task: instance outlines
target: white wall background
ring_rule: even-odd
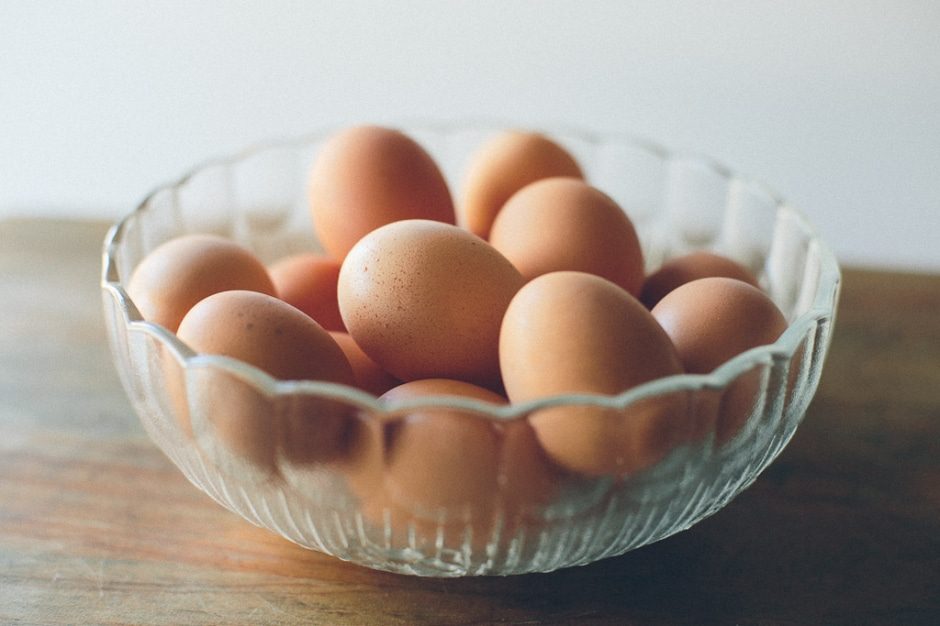
[[[562,121],[601,130],[624,130],[651,137],[675,149],[711,154],[740,171],[762,178],[808,213],[845,263],[940,271],[940,2],[905,0],[707,2],[586,0],[565,2],[507,1],[160,2],[0,0],[0,215],[59,214],[117,217],[128,211],[145,192],[207,158],[238,150],[256,141],[345,123],[421,118],[508,117],[538,126]]]

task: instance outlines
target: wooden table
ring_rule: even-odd
[[[99,247],[107,226],[100,223],[25,220],[0,223],[0,624],[129,624],[478,624],[501,623],[544,624],[940,624],[940,276],[847,270],[837,329],[821,386],[805,421],[786,451],[748,490],[715,516],[668,540],[593,565],[541,575],[451,580],[423,579],[375,572],[303,549],[240,520],[193,487],[147,439],[118,382],[106,345],[98,289]]]

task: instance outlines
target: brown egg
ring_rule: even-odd
[[[583,178],[583,173],[574,158],[563,148],[551,139],[540,133],[515,130],[500,133],[484,144],[473,156],[467,170],[460,207],[460,223],[472,232],[484,238],[488,237],[495,217],[505,203],[513,194],[527,185],[543,178],[562,176]]]
[[[349,445],[349,452],[344,461],[336,466],[342,473],[352,494],[359,500],[364,509],[367,502],[372,504],[375,514],[369,517],[375,522],[381,519],[381,515],[377,513],[379,507],[384,505],[382,490],[385,473],[386,454],[388,453],[391,425],[395,422],[395,418],[386,414],[361,411],[358,416],[356,427],[351,434]]]
[[[313,253],[300,253],[279,260],[267,269],[280,299],[296,307],[311,317],[328,331],[346,331],[339,312],[336,294],[340,263],[329,257]]]
[[[500,362],[505,387],[512,403],[572,393],[614,395],[656,378],[681,373],[681,365],[668,337],[638,300],[610,281],[590,274],[566,271],[542,275],[525,285],[512,300],[504,318],[500,339]],[[554,407],[537,411],[530,416],[531,424],[548,455],[564,468],[587,475],[624,474],[639,471],[661,460],[690,430],[682,398],[656,398],[621,411],[580,405]]]
[[[373,423],[367,453],[360,455],[362,466],[372,472],[369,479],[361,472],[352,483],[363,502],[364,515],[374,524],[390,523],[395,536],[404,537],[410,527],[424,540],[433,540],[439,523],[451,533],[470,526],[477,543],[488,538],[498,511],[512,520],[518,508],[546,503],[556,490],[558,473],[542,452],[527,421],[499,423],[468,411],[431,408],[404,411]],[[465,382],[445,379],[427,379],[406,383],[389,391],[382,398],[391,402],[413,401],[432,396],[455,396],[495,404],[505,404],[506,400],[493,392]]]
[[[420,145],[400,131],[374,126],[358,126],[339,132],[328,140],[319,151],[311,171],[308,193],[309,204],[316,232],[325,249],[336,259],[341,261],[360,238],[378,227],[395,221],[412,218],[434,220],[454,224],[456,219],[452,200],[445,179],[433,159]]]
[[[188,387],[189,404],[181,415],[188,425],[189,431],[204,459],[223,472],[238,474],[249,480],[266,480],[278,474],[277,453],[282,446],[283,432],[277,400],[259,390],[249,381],[227,371],[201,368],[187,370],[191,383]]]
[[[390,389],[400,384],[400,382],[384,370],[362,351],[349,334],[344,332],[331,331],[330,334],[343,351],[352,368],[357,387],[377,396],[381,395]]]
[[[390,448],[387,454],[384,486],[391,500],[416,511],[425,511],[432,519],[437,508],[456,510],[466,506],[480,511],[489,509],[495,501],[501,439],[499,431],[492,421],[470,413],[442,409],[409,411],[392,428]],[[413,381],[392,389],[382,397],[388,401],[402,401],[437,395],[456,395],[495,404],[505,404],[505,399],[487,390],[465,382],[438,379]]]
[[[274,297],[250,291],[226,291],[211,296],[197,303],[185,316],[178,330],[179,338],[198,353],[228,356],[248,363],[281,380],[316,380],[353,385],[353,372],[341,349],[325,330],[304,313]],[[212,410],[208,417],[216,436],[236,454],[244,455],[257,465],[273,467],[278,449],[288,458],[298,463],[332,460],[342,453],[348,417],[339,404],[301,395],[282,411],[276,410],[271,400],[240,379],[221,371],[205,369],[198,388],[205,395],[203,405]]]
[[[532,512],[537,520],[539,508],[549,503],[556,494],[560,485],[566,478],[565,472],[552,461],[541,445],[529,419],[520,419],[501,425],[502,441],[498,476],[499,500],[508,522],[516,516],[528,516]]]
[[[652,315],[666,331],[676,348],[685,369],[690,373],[708,373],[731,358],[753,347],[773,343],[787,327],[786,319],[770,298],[758,288],[738,280],[721,277],[710,277],[689,282],[672,291],[653,308]]]
[[[759,286],[756,278],[747,268],[730,258],[706,251],[698,251],[668,260],[655,272],[645,279],[640,299],[650,310],[667,294],[681,285],[697,279],[709,277],[724,277],[737,279],[757,287]]]
[[[610,280],[634,295],[638,294],[644,278],[643,254],[633,224],[621,208],[607,195],[579,179],[562,177],[552,177],[529,184],[510,197],[496,217],[489,238],[490,243],[513,263],[526,280],[554,271],[570,270],[591,273]]]
[[[754,347],[773,343],[787,328],[786,319],[770,298],[758,288],[736,279],[721,277],[710,277],[695,280],[681,285],[666,295],[652,310],[652,315],[666,331],[675,346],[686,372],[698,374],[709,373],[732,358]],[[760,379],[759,369],[742,376],[726,389],[715,425],[717,442],[723,443],[737,433],[746,421],[759,391]],[[706,408],[698,407],[707,427],[708,412]]]
[[[264,266],[250,251],[223,237],[209,234],[192,234],[175,238],[159,246],[149,253],[134,270],[128,285],[128,294],[144,318],[175,332],[184,315],[198,302],[208,296],[221,291],[240,289],[260,292],[270,295],[275,293],[274,286]]]
[[[383,226],[363,238],[349,253],[341,269],[338,288],[340,310],[349,333],[366,354],[395,377],[405,381],[426,378],[453,378],[492,387],[499,384],[498,338],[503,312],[523,281],[517,270],[488,243],[458,227],[428,220],[406,220]]]

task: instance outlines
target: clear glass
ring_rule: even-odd
[[[123,386],[149,435],[192,483],[228,509],[303,546],[375,569],[424,576],[504,575],[554,570],[617,555],[680,532],[715,512],[746,488],[789,442],[815,392],[832,334],[841,276],[833,255],[801,214],[760,183],[740,177],[710,159],[677,154],[633,137],[558,129],[550,134],[577,155],[591,183],[609,193],[622,205],[637,226],[650,272],[668,258],[696,249],[711,249],[736,259],[752,269],[790,322],[778,342],[743,353],[708,375],[683,375],[657,380],[614,397],[566,396],[500,408],[454,396],[393,405],[354,388],[313,381],[281,382],[246,364],[228,358],[193,354],[174,334],[142,319],[124,287],[134,267],[154,246],[189,231],[226,235],[255,251],[265,263],[292,252],[320,249],[305,203],[305,180],[310,163],[329,131],[262,147],[203,166],[150,194],[133,212],[112,227],[104,243],[101,285],[110,344]],[[663,450],[625,475],[590,477],[559,473],[520,494],[513,454],[497,454],[491,487],[471,504],[453,505],[376,496],[375,484],[388,485],[386,443],[380,432],[384,422],[448,408],[458,416],[508,429],[536,411],[571,405],[628,417],[659,401],[682,407],[693,426],[671,437]],[[373,456],[366,469],[347,460],[310,463],[287,445],[289,433],[313,419],[327,420],[373,444]],[[455,193],[470,153],[497,128],[484,125],[426,125],[403,127],[437,159]],[[231,427],[256,435],[252,440],[229,436]]]

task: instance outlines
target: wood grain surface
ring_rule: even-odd
[[[371,571],[301,548],[240,520],[194,488],[146,438],[117,380],[104,337],[98,282],[103,223],[23,220],[0,222],[0,624],[940,624],[940,276],[847,270],[833,345],[818,394],[792,443],[758,481],[722,511],[682,534],[617,558],[549,574],[452,580],[421,579]]]

